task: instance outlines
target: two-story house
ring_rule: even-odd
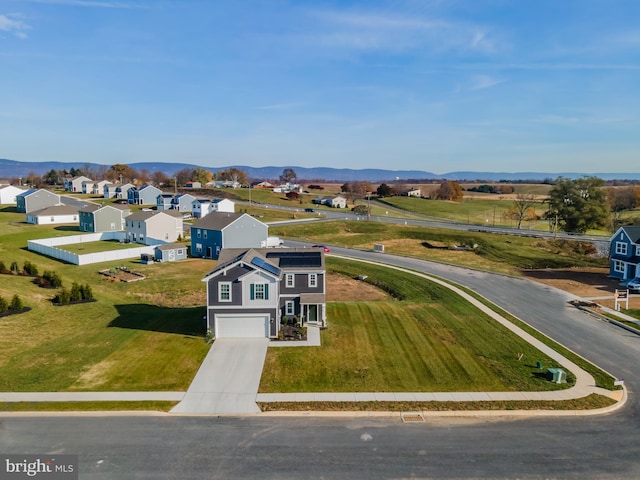
[[[79,227],[81,231],[94,233],[112,231],[124,231],[125,219],[131,212],[128,206],[124,205],[106,205],[102,206],[97,204],[89,203],[80,208],[79,213]]]
[[[260,248],[267,239],[268,235],[268,226],[246,213],[232,213],[212,212],[194,223],[190,228],[191,240],[191,256],[214,259],[218,259],[220,252],[223,248]]]
[[[207,286],[207,325],[216,338],[232,337],[277,338],[281,324],[286,320],[296,318],[299,323],[326,326],[326,316],[324,251],[318,249],[284,249],[276,251],[269,249],[226,249],[221,252],[218,265],[203,278]]]
[[[130,188],[127,192],[127,199],[129,204],[148,205],[155,205],[157,200],[158,195],[162,194],[161,190],[153,186],[149,185],[144,185],[140,187],[134,187]]]
[[[195,218],[201,218],[212,212],[218,212],[235,213],[235,203],[231,200],[223,198],[218,198],[212,199],[204,198],[202,199],[196,199],[192,201],[191,209],[192,213]]]
[[[195,199],[195,197],[189,194],[177,194],[172,198],[171,203],[171,208],[177,210],[181,212],[192,212],[192,204]]]
[[[610,240],[610,276],[619,279],[624,283],[628,282],[633,279],[640,277],[640,226],[623,226],[617,230]]]
[[[78,176],[71,178],[64,178],[64,190],[72,192],[79,192],[77,193],[83,192],[83,182],[87,182],[94,183],[91,179],[85,176]]]
[[[125,237],[127,241],[149,245],[156,245],[176,242],[183,234],[183,222],[182,215],[178,212],[170,210],[166,211],[146,211],[142,210],[134,213],[125,218]]]
[[[20,213],[30,213],[48,207],[59,205],[62,203],[59,195],[44,189],[32,189],[16,195],[16,210]]]
[[[161,211],[166,210],[170,210],[171,208],[171,203],[173,198],[173,194],[168,194],[165,193],[158,195],[156,199],[156,210]]]

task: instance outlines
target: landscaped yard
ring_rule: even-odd
[[[524,341],[444,287],[395,270],[332,259],[328,262],[332,271],[353,277],[355,271],[369,275],[367,281],[389,292],[394,299],[364,302],[333,302],[327,305],[330,328],[322,332],[322,346],[269,350],[259,391],[267,393],[283,392],[414,391],[509,391],[544,390],[564,388],[543,379],[547,367],[559,366]],[[541,361],[545,370],[537,370],[537,361]],[[517,359],[518,353],[524,354],[522,361]]]

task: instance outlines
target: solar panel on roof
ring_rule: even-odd
[[[321,258],[321,254],[318,252],[271,252],[267,254],[267,258],[279,258],[280,262],[279,263],[280,267],[284,268],[293,267],[321,267],[322,263]]]
[[[280,271],[281,272],[279,268],[267,262],[263,259],[260,257],[255,256],[251,261],[252,264],[269,272],[275,275],[280,275]]]

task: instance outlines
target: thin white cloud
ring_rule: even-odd
[[[421,49],[432,52],[453,51],[474,51],[482,53],[493,53],[499,49],[499,45],[485,27],[424,16],[411,15],[394,12],[382,12],[330,10],[317,10],[308,11],[314,23],[306,34],[308,40],[324,47],[369,51],[403,51]]]
[[[32,3],[58,5],[75,6],[79,7],[100,8],[128,9],[129,8],[147,8],[149,7],[138,3],[103,0],[26,0]]]
[[[30,27],[20,19],[18,15],[14,14],[5,14],[0,16],[0,31],[8,32],[21,39],[27,38],[26,31],[30,29]]]
[[[486,75],[476,75],[472,80],[471,90],[480,90],[490,88],[502,83],[506,80],[496,78]]]

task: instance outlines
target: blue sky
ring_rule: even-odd
[[[440,173],[456,171],[637,172],[640,149],[640,2],[633,0],[398,0],[390,1],[62,0],[0,0],[0,157],[26,161],[82,161],[106,164],[148,161],[193,163],[211,167],[231,165],[411,169]]]

